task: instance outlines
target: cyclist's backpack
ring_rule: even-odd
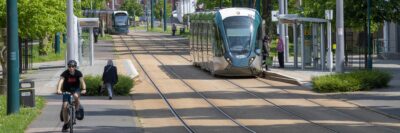
[[[81,103],[79,109],[79,110],[76,111],[76,118],[79,120],[83,120],[84,118],[84,109]]]

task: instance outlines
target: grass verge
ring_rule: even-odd
[[[33,61],[34,63],[43,62],[54,61],[63,60],[65,59],[66,45],[62,43],[60,44],[61,48],[61,52],[60,50],[61,53],[57,54],[53,51],[50,52],[46,55],[39,55],[39,45],[35,45],[34,44],[32,53],[33,55]]]
[[[162,33],[166,33],[172,35],[172,31],[170,26],[167,27],[167,31],[165,32],[164,32],[163,27],[161,27],[155,26],[153,29],[149,28],[148,32],[153,32]],[[190,34],[190,30],[189,32],[187,28],[185,31],[185,33],[181,34],[180,35],[179,28],[178,26],[177,28],[176,35],[179,36],[185,37],[188,38]],[[147,30],[146,26],[138,26],[136,27],[131,27],[130,30]]]
[[[314,91],[321,92],[342,92],[361,91],[373,89],[378,88],[382,88],[387,87],[392,77],[393,76],[389,73],[384,71],[378,70],[359,70],[348,73],[344,73],[315,77],[312,80],[312,86]]]
[[[18,114],[6,115],[6,96],[1,95],[0,98],[0,132],[3,133],[23,133],[30,123],[40,114],[41,110],[44,106],[45,102],[44,98],[40,97],[36,97],[36,107],[34,108],[23,108],[21,107],[20,111]]]
[[[104,34],[103,38],[100,34],[98,39],[102,41],[112,41],[113,40],[112,36],[108,34]]]

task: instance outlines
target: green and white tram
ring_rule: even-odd
[[[200,12],[191,15],[191,27],[190,52],[192,59],[193,65],[197,66],[208,71],[213,75],[230,76],[254,76],[259,74],[262,70],[262,58],[261,51],[262,49],[261,18],[259,14],[256,10],[248,8],[227,8],[212,12]]]

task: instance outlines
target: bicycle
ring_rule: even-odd
[[[63,92],[62,94],[64,95],[62,96],[67,95],[69,97],[67,103],[68,112],[69,118],[69,127],[70,133],[73,133],[73,127],[76,122],[75,111],[76,113],[75,104],[75,103],[73,95],[69,92]]]

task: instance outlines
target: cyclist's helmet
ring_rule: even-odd
[[[74,60],[70,60],[70,62],[69,60],[67,64],[68,66],[69,67],[76,67],[77,66],[77,62]]]

